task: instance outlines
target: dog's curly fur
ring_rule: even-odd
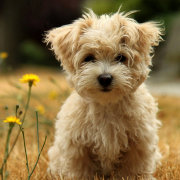
[[[161,30],[158,24],[154,22],[138,23],[129,17],[129,13],[117,13],[110,15],[97,16],[91,10],[72,24],[50,30],[46,36],[46,42],[51,43],[51,47],[55,54],[58,60],[62,62],[63,67],[68,74],[68,78],[75,90],[66,101],[58,114],[56,124],[56,130],[54,144],[50,149],[48,154],[50,159],[49,168],[52,174],[62,175],[66,179],[70,178],[75,179],[93,179],[94,175],[103,176],[112,176],[118,179],[125,178],[132,179],[142,175],[147,179],[154,179],[153,174],[157,165],[160,161],[161,155],[158,148],[158,140],[157,131],[161,123],[156,119],[157,105],[143,83],[148,76],[153,50],[153,46],[157,46],[161,38]],[[109,74],[112,78],[112,83],[105,88],[99,83],[98,77],[103,74]]]

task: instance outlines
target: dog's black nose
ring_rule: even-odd
[[[98,81],[100,85],[104,87],[104,88],[109,86],[111,83],[113,78],[112,75],[108,74],[102,74],[98,76]]]

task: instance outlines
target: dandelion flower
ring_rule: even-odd
[[[8,53],[4,52],[1,52],[0,55],[1,60],[2,59],[6,59],[8,57]]]
[[[41,105],[37,106],[36,105],[36,109],[42,116],[45,112],[45,108]]]
[[[7,123],[15,123],[21,125],[22,123],[21,124],[20,119],[15,116],[9,116],[2,122]]]
[[[33,74],[27,74],[23,75],[23,76],[20,80],[20,82],[25,83],[29,83],[29,85],[36,85],[36,83],[40,81],[40,79],[37,75]]]
[[[48,96],[49,98],[53,100],[57,98],[58,97],[58,93],[57,92],[52,90],[52,92],[51,90]]]

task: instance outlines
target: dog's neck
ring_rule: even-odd
[[[87,108],[87,112],[92,112],[89,114],[104,114],[104,116],[108,116],[108,114],[116,115],[118,113],[122,112],[122,114],[126,114],[126,107],[131,106],[132,99],[136,98],[134,93],[132,93],[128,95],[123,97],[117,101],[113,103],[114,102],[109,102],[105,103],[99,102],[92,100],[87,100],[83,98],[82,99],[82,100]]]

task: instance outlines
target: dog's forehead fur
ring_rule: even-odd
[[[84,16],[84,19],[83,19],[85,22],[91,20],[91,24],[89,24],[89,28],[85,28],[84,31],[84,36],[88,35],[90,37],[94,37],[94,35],[96,35],[96,39],[101,40],[102,40],[105,38],[107,41],[109,37],[110,40],[118,41],[122,38],[124,37],[125,38],[131,35],[132,37],[131,33],[133,33],[137,35],[136,37],[138,37],[138,30],[136,27],[137,23],[132,19],[129,18],[122,14],[117,13],[115,14],[110,16],[108,15],[103,15],[98,17],[96,16]]]

